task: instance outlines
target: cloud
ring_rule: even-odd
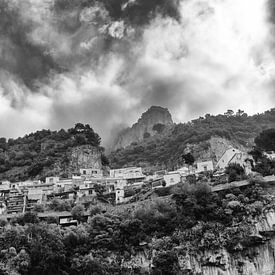
[[[260,112],[274,106],[274,97],[273,88],[275,69],[272,33],[274,29],[267,0],[183,0],[179,1],[151,0],[103,0],[99,1],[69,0],[0,0],[0,84],[1,111],[0,126],[1,136],[16,136],[42,128],[66,128],[77,122],[89,123],[103,138],[105,144],[109,143],[118,128],[136,121],[139,115],[152,105],[160,105],[169,108],[176,121],[185,121],[207,113],[222,113],[227,109],[243,109],[250,113]],[[5,121],[13,121],[12,127]]]

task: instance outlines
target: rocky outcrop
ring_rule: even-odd
[[[225,151],[231,147],[233,147],[240,150],[244,152],[246,152],[248,149],[237,142],[232,140],[228,140],[228,139],[216,136],[212,136],[209,140],[198,143],[192,144],[187,144],[185,151],[185,153],[191,152],[194,156],[196,160],[201,161],[212,159],[216,163],[221,157]]]
[[[143,140],[144,138],[156,135],[157,133],[161,133],[164,129],[164,126],[169,126],[173,125],[173,121],[170,113],[167,108],[163,108],[158,106],[151,106],[146,112],[142,114],[141,118],[130,128],[125,129],[120,132],[114,144],[113,149],[124,148],[134,142],[138,142]]]
[[[224,249],[211,250],[193,255],[186,254],[181,256],[181,246],[175,248],[178,250],[178,262],[180,269],[179,274],[223,275],[270,275],[275,274],[275,211],[272,209],[263,214],[259,221],[255,221],[254,228],[251,238],[255,240],[255,244],[245,249],[240,246],[239,250],[234,253],[231,253]],[[123,266],[131,270],[138,267],[150,273],[153,267],[153,259],[156,252],[149,247],[142,252],[138,253],[127,260],[123,261]]]
[[[71,156],[70,164],[69,167],[71,172],[79,172],[79,169],[84,168],[89,169],[102,169],[101,155],[102,153],[101,149],[99,147],[95,147],[90,145],[82,145],[84,146],[79,146],[72,149]]]

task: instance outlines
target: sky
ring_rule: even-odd
[[[108,145],[119,130],[126,126],[133,124],[144,111],[153,105],[163,106],[169,109],[175,122],[184,122],[208,113],[213,114],[223,113],[228,109],[236,110],[241,109],[250,114],[261,112],[274,107],[275,99],[274,87],[275,81],[275,45],[274,41],[275,7],[273,0],[66,0],[0,0],[0,136],[17,137],[43,128],[50,129],[71,128],[76,122],[89,123],[103,139],[103,145]]]

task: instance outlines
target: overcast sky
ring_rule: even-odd
[[[264,111],[273,107],[275,99],[274,88],[275,72],[274,49],[274,28],[272,20],[272,5],[265,0],[100,0],[0,0],[0,136],[15,137],[44,128],[50,129],[69,128],[77,122],[89,123],[102,137],[105,145],[120,127],[134,123],[143,112],[152,105],[159,105],[170,109],[175,122],[186,121],[208,113],[214,114],[223,113],[228,109],[241,109],[251,114]]]

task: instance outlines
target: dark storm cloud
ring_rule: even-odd
[[[273,0],[268,0],[267,3],[268,12],[268,16],[271,22],[275,23],[275,1]]]
[[[128,0],[81,0],[77,1],[67,0],[55,0],[55,7],[56,11],[63,12],[66,10],[70,10],[81,9],[94,6],[100,4],[105,7],[108,12],[110,16],[113,20],[126,20],[126,22],[136,26],[140,26],[148,23],[158,14],[159,14],[177,19],[181,18],[178,9],[180,0]]]
[[[103,140],[109,140],[121,125],[134,123],[141,113],[152,105],[161,105],[170,109],[176,121],[184,121],[209,112],[223,112],[227,109],[244,109],[251,112],[263,110],[270,105],[270,82],[273,78],[272,67],[273,62],[270,58],[269,41],[264,40],[270,28],[266,21],[265,0],[96,0],[0,0],[0,133],[9,134],[4,120],[15,120],[15,125],[23,125],[10,132],[12,135],[21,134],[41,128],[66,128],[77,122],[89,123],[103,136]]]
[[[32,25],[31,22],[23,22],[18,6],[13,6],[11,1],[7,1],[1,0],[0,3],[0,69],[11,73],[15,75],[26,84],[25,85],[29,87],[33,87],[34,81],[45,79],[52,70],[61,71],[50,55],[46,54],[45,49],[32,43],[27,36],[32,29]]]

